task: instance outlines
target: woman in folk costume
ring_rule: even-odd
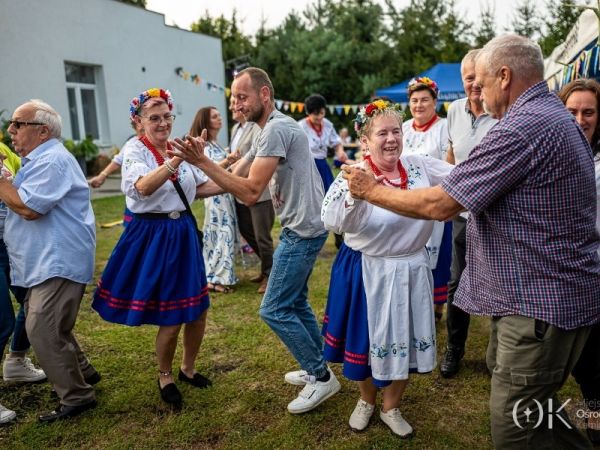
[[[359,384],[360,398],[349,420],[350,427],[355,430],[365,430],[374,411],[378,387],[383,389],[383,402],[380,417],[398,436],[407,437],[414,431],[400,413],[401,399],[408,382],[409,372],[429,373],[436,365],[435,324],[432,299],[433,282],[426,245],[433,228],[433,222],[404,217],[352,197],[347,184],[340,173],[329,190],[322,205],[322,219],[327,229],[345,233],[345,240],[333,265],[323,329],[325,340],[324,358],[333,362],[343,362],[343,375]],[[415,189],[439,184],[453,168],[446,162],[416,154],[402,156],[402,115],[395,105],[378,99],[360,110],[354,123],[361,142],[369,149],[369,154],[360,165],[374,173],[383,184],[399,189]]]
[[[196,371],[195,362],[204,333],[209,302],[203,259],[195,220],[188,206],[195,197],[213,195],[222,191],[200,171],[177,157],[168,158],[166,151],[172,147],[168,140],[175,117],[172,113],[173,101],[169,91],[153,87],[133,99],[130,107],[131,119],[144,128],[143,136],[126,148],[122,169],[122,189],[126,196],[127,207],[133,214],[133,219],[125,229],[111,255],[95,292],[92,306],[105,321],[132,326],[147,324],[157,325],[156,352],[158,360],[158,384],[162,400],[177,407],[181,404],[181,395],[174,382],[172,365],[180,330],[184,324],[183,359],[178,376],[179,380],[197,387],[207,387],[211,382]]]
[[[234,267],[236,251],[239,243],[234,197],[229,193],[225,193],[205,199],[205,214],[203,230],[204,234],[203,252],[209,289],[216,292],[229,293],[233,291],[232,286],[238,282]],[[227,170],[240,156],[239,152],[230,152],[218,144],[217,136],[222,126],[221,113],[214,107],[210,106],[199,109],[194,118],[189,134],[193,137],[199,137],[204,129],[207,133],[207,139],[204,151],[209,158]]]
[[[408,85],[409,107],[413,118],[403,124],[403,153],[408,154],[418,154],[445,161],[449,143],[449,139],[446,119],[439,117],[436,113],[437,98],[439,92],[437,84],[429,78],[425,77],[411,79]],[[427,244],[434,278],[434,292],[435,314],[436,320],[441,320],[444,305],[447,301],[452,253],[452,221],[445,222],[436,222],[430,239]]]

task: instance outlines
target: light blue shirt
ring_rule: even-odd
[[[89,283],[93,276],[95,249],[95,220],[90,201],[90,191],[85,178],[76,160],[57,139],[52,139],[39,146],[22,159],[22,167],[15,177],[13,184],[18,190],[18,194],[25,205],[42,216],[35,220],[26,220],[16,213],[9,209],[5,225],[4,237],[10,260],[12,285],[30,287],[36,286],[48,279],[58,277],[81,283]]]

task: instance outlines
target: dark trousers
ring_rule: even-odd
[[[235,203],[239,229],[242,236],[249,244],[261,261],[261,273],[266,276],[269,276],[273,263],[273,241],[271,235],[271,231],[274,223],[275,215],[271,200],[266,200],[249,207],[236,201]]]
[[[580,387],[586,404],[589,409],[595,411],[600,411],[600,324],[596,324],[592,328],[589,336],[578,360],[572,372],[572,373]]]
[[[27,351],[30,347],[25,328],[25,313],[23,303],[28,289],[21,287],[14,287],[10,285],[10,272],[9,259],[4,241],[0,238],[0,359],[1,361],[8,340],[12,336],[10,351],[19,352]],[[20,306],[16,319],[10,295],[11,290]]]
[[[453,305],[454,296],[459,284],[461,276],[466,264],[465,260],[466,248],[466,219],[458,216],[453,222],[453,248],[452,253],[451,276],[448,286],[448,298],[447,317],[448,347],[464,349],[467,338],[470,321],[470,315],[459,308]]]

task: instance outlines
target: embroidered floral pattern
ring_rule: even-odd
[[[435,334],[430,337],[421,337],[420,339],[414,338],[413,341],[413,346],[416,350],[420,352],[424,352],[435,348],[436,343]]]
[[[396,358],[404,358],[408,357],[408,346],[403,342],[401,343],[394,343],[387,345],[379,345],[373,344],[371,347],[371,357],[376,358],[383,359],[388,356]]]
[[[414,165],[413,163],[409,163],[407,167],[408,177],[408,188],[410,189],[415,186],[416,181],[422,179],[423,175],[423,169],[418,165]]]

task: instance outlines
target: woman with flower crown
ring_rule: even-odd
[[[133,214],[133,218],[121,236],[109,259],[95,291],[92,306],[108,322],[134,326],[148,324],[157,325],[156,352],[158,360],[158,385],[161,397],[166,402],[177,407],[182,403],[181,394],[174,383],[172,365],[180,330],[184,323],[183,359],[178,376],[179,380],[200,388],[209,386],[211,382],[195,370],[195,362],[204,333],[209,302],[203,259],[195,220],[189,209],[189,204],[195,199],[223,192],[199,170],[177,157],[167,158],[167,151],[171,146],[169,139],[175,117],[172,113],[173,101],[168,90],[152,88],[132,99],[130,110],[131,120],[143,128],[143,135],[125,150],[122,172],[122,189],[126,196],[127,207]]]
[[[419,77],[411,80],[408,85],[409,107],[413,118],[403,124],[403,142],[405,154],[418,154],[445,161],[449,143],[449,138],[446,119],[440,117],[436,114],[437,98],[440,91],[435,81],[427,77]],[[427,244],[434,281],[434,299],[436,320],[441,320],[444,305],[447,301],[452,253],[452,222],[436,222],[430,239]]]
[[[332,362],[343,362],[343,375],[359,384],[360,398],[349,420],[350,428],[359,431],[366,428],[374,411],[378,387],[384,389],[380,417],[394,433],[406,438],[414,431],[400,412],[402,395],[408,383],[409,372],[430,373],[436,365],[435,324],[432,299],[432,277],[425,245],[432,232],[433,222],[403,217],[351,196],[347,183],[340,174],[329,189],[322,205],[322,219],[326,228],[337,233],[345,232],[345,242],[339,251],[333,266],[323,328],[325,344],[324,358]],[[378,99],[360,110],[354,123],[361,142],[370,154],[359,164],[372,171],[380,183],[400,189],[415,189],[439,184],[453,167],[443,161],[415,154],[409,155],[402,154],[402,115],[397,106]]]

